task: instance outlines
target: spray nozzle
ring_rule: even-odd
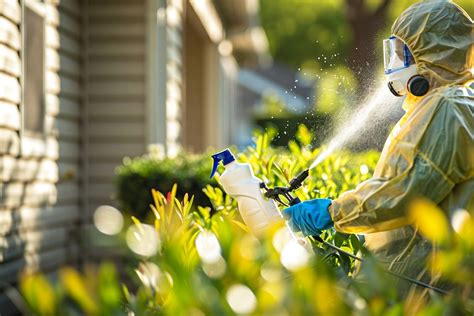
[[[309,169],[307,169],[303,171],[295,177],[289,182],[289,187],[290,191],[293,191],[299,188],[307,177],[309,176]]]
[[[283,205],[288,206],[288,205],[281,200],[280,196],[285,197],[288,201],[289,206],[298,204],[302,201],[298,198],[293,196],[291,192],[297,189],[301,186],[303,182],[309,175],[309,169],[302,172],[292,179],[289,183],[289,187],[280,187],[268,188],[265,183],[261,183],[260,187],[266,190],[265,195],[267,198],[271,198],[275,200]]]
[[[217,170],[220,161],[222,161],[224,166],[236,160],[232,153],[229,149],[226,149],[222,151],[213,155],[212,154],[213,162],[213,168],[211,173],[210,178],[212,178]]]

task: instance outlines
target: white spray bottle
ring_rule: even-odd
[[[254,235],[258,236],[262,236],[268,227],[273,223],[284,220],[274,200],[265,198],[260,187],[261,180],[255,176],[251,167],[248,163],[238,163],[229,149],[226,149],[221,152],[217,153],[211,157],[214,159],[213,169],[211,175],[212,179],[217,169],[218,165],[222,160],[225,170],[220,177],[220,182],[225,192],[237,200],[239,211],[245,223]]]

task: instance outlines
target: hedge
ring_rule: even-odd
[[[124,160],[123,164],[116,169],[116,186],[118,198],[122,211],[132,214],[139,218],[144,218],[145,214],[149,214],[150,204],[154,204],[150,193],[153,188],[165,193],[170,191],[173,185],[178,184],[177,198],[182,199],[186,193],[193,196],[196,204],[204,206],[209,206],[210,202],[201,189],[212,182],[210,176],[212,165],[212,161],[208,154],[202,155],[182,154],[174,158],[167,158],[161,159],[157,156],[149,155]]]

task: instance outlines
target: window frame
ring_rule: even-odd
[[[22,156],[30,151],[34,147],[35,156],[39,154],[42,156],[46,155],[47,132],[47,103],[47,87],[47,68],[46,57],[47,41],[47,15],[45,3],[41,0],[21,0],[21,20],[20,24],[21,42],[21,48],[20,52],[21,56],[21,78],[20,76],[21,94],[20,112],[21,120],[21,126],[19,134],[20,138],[20,153]],[[43,34],[44,34],[42,46],[43,53],[42,66],[43,79],[42,96],[42,111],[43,115],[42,120],[42,127],[40,131],[29,130],[25,128],[25,98],[26,68],[26,49],[25,45],[26,41],[26,9],[34,10],[33,11],[42,17]]]

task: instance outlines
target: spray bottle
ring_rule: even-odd
[[[211,177],[212,178],[216,172],[219,162],[223,163],[225,170],[220,177],[220,182],[225,192],[237,200],[239,211],[245,223],[256,236],[261,236],[271,224],[280,221],[284,220],[274,200],[266,198],[262,192],[262,181],[254,175],[253,171],[249,163],[238,163],[229,148],[213,155],[214,162]]]
[[[212,156],[214,161],[211,179],[216,172],[218,165],[222,160],[225,170],[220,177],[221,184],[225,192],[237,200],[239,211],[245,223],[255,236],[261,236],[270,225],[277,222],[283,222],[284,220],[275,201],[279,202],[283,205],[288,205],[281,200],[280,196],[282,196],[287,200],[289,205],[294,205],[301,202],[299,199],[292,196],[290,193],[300,187],[302,183],[309,175],[309,171],[305,170],[291,181],[289,187],[282,187],[268,188],[265,183],[255,176],[251,167],[248,163],[238,163],[229,149],[226,149]],[[288,234],[293,235],[290,229]],[[261,192],[263,188],[266,192]]]

